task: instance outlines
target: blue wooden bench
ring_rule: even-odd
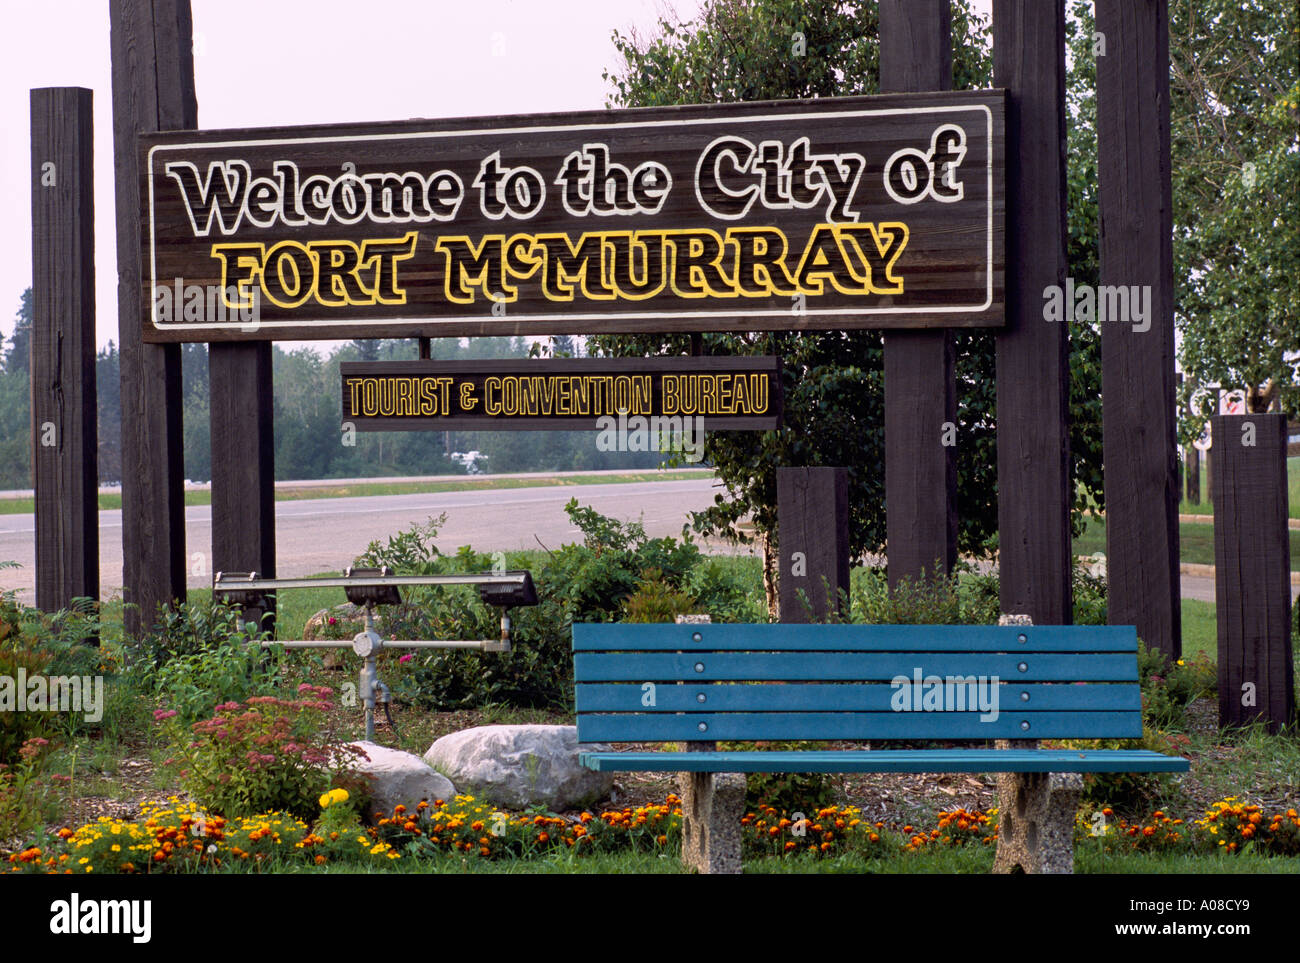
[[[1188,760],[1143,750],[1043,750],[1034,739],[1140,739],[1143,727],[1133,626],[951,626],[736,624],[574,624],[573,633],[578,743],[686,743],[685,752],[584,751],[580,763],[595,771],[682,772],[685,861],[704,872],[739,871],[739,824],[744,791],[745,772],[946,772],[1010,774],[999,778],[999,847],[995,870],[1072,871],[1072,840],[1082,772],[1187,772]],[[716,741],[792,741],[996,741],[996,747],[821,751],[714,751]]]

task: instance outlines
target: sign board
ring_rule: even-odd
[[[157,342],[690,331],[994,326],[1004,323],[1004,91],[977,91],[293,128],[171,132],[140,135],[145,340]]]
[[[341,363],[342,421],[360,431],[442,430],[593,430],[615,428],[680,431],[685,421],[689,430],[772,429],[780,426],[782,400],[779,358],[772,357],[726,357],[597,358],[593,359],[352,362]]]

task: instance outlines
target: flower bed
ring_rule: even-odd
[[[167,806],[147,807],[136,822],[101,818],[76,830],[62,829],[53,838],[8,856],[10,872],[115,873],[197,872],[246,865],[250,871],[281,868],[293,863],[383,864],[405,858],[473,857],[486,860],[539,858],[552,853],[678,852],[681,839],[681,800],[670,794],[663,803],[567,817],[541,812],[507,813],[469,795],[398,807],[372,827],[362,827],[346,790],[336,788],[319,797],[321,813],[313,824],[281,811],[231,821],[173,797]],[[745,847],[752,856],[822,858],[852,853],[872,859],[947,847],[992,846],[997,840],[997,810],[939,810],[929,826],[866,821],[856,807],[825,806],[809,815],[779,811],[769,805],[741,819]],[[1230,798],[1214,804],[1203,818],[1189,822],[1157,810],[1148,818],[1132,824],[1106,808],[1078,817],[1075,841],[1093,840],[1109,851],[1232,855],[1248,850],[1283,856],[1300,856],[1300,815],[1294,807],[1268,815],[1259,807]]]

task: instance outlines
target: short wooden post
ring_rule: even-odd
[[[1189,504],[1199,505],[1201,501],[1201,488],[1200,481],[1201,467],[1200,450],[1193,445],[1186,448],[1186,497]]]
[[[1273,733],[1293,720],[1295,713],[1294,677],[1290,616],[1291,602],[1286,455],[1286,416],[1281,414],[1250,414],[1212,417],[1214,489],[1216,496],[1214,523],[1220,726],[1239,726],[1262,720]]]
[[[48,613],[67,607],[75,597],[99,598],[97,458],[92,90],[64,86],[30,91],[32,187],[33,324],[31,345],[32,469],[35,492],[36,605]]]
[[[779,573],[778,580],[780,622],[796,623],[820,622],[841,610],[841,593],[849,590],[848,489],[847,468],[777,468]]]

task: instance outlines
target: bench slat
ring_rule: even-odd
[[[725,624],[688,625],[666,624],[610,624],[582,623],[573,625],[573,648],[574,652],[708,650],[749,651],[767,649],[778,651],[1058,652],[1136,652],[1137,635],[1134,626],[992,626]],[[1017,641],[1024,634],[1026,642]]]
[[[1020,738],[1139,738],[1142,734],[1141,712],[1023,712],[1014,707],[1003,707],[995,720],[981,721],[979,712],[856,712],[633,714],[578,714],[577,723],[579,743],[600,743],[712,740],[738,741],[767,740],[973,739]]]
[[[1144,750],[891,750],[823,752],[782,752],[776,751],[697,753],[693,752],[650,753],[640,752],[616,753],[580,752],[579,764],[598,771],[711,772],[897,772],[918,773],[939,772],[972,773],[1015,772],[1187,772],[1189,768],[1188,760]]]
[[[762,681],[888,681],[900,675],[911,679],[917,667],[926,675],[973,675],[1025,682],[1078,681],[1137,682],[1137,660],[1130,654],[1107,653],[1069,654],[857,653],[836,652],[814,653],[742,653],[736,652],[656,653],[607,653],[579,652],[574,655],[575,679],[580,682]]]
[[[771,711],[801,712],[814,711],[892,711],[891,700],[898,690],[888,685],[799,683],[762,685],[728,684],[667,684],[655,686],[653,707],[643,704],[648,692],[636,683],[582,684],[575,685],[576,712],[633,712],[637,713]],[[1119,710],[1135,711],[1140,709],[1140,688],[1135,684],[1017,684],[1008,682],[999,686],[999,705],[1003,712],[1015,709],[1094,711]]]

